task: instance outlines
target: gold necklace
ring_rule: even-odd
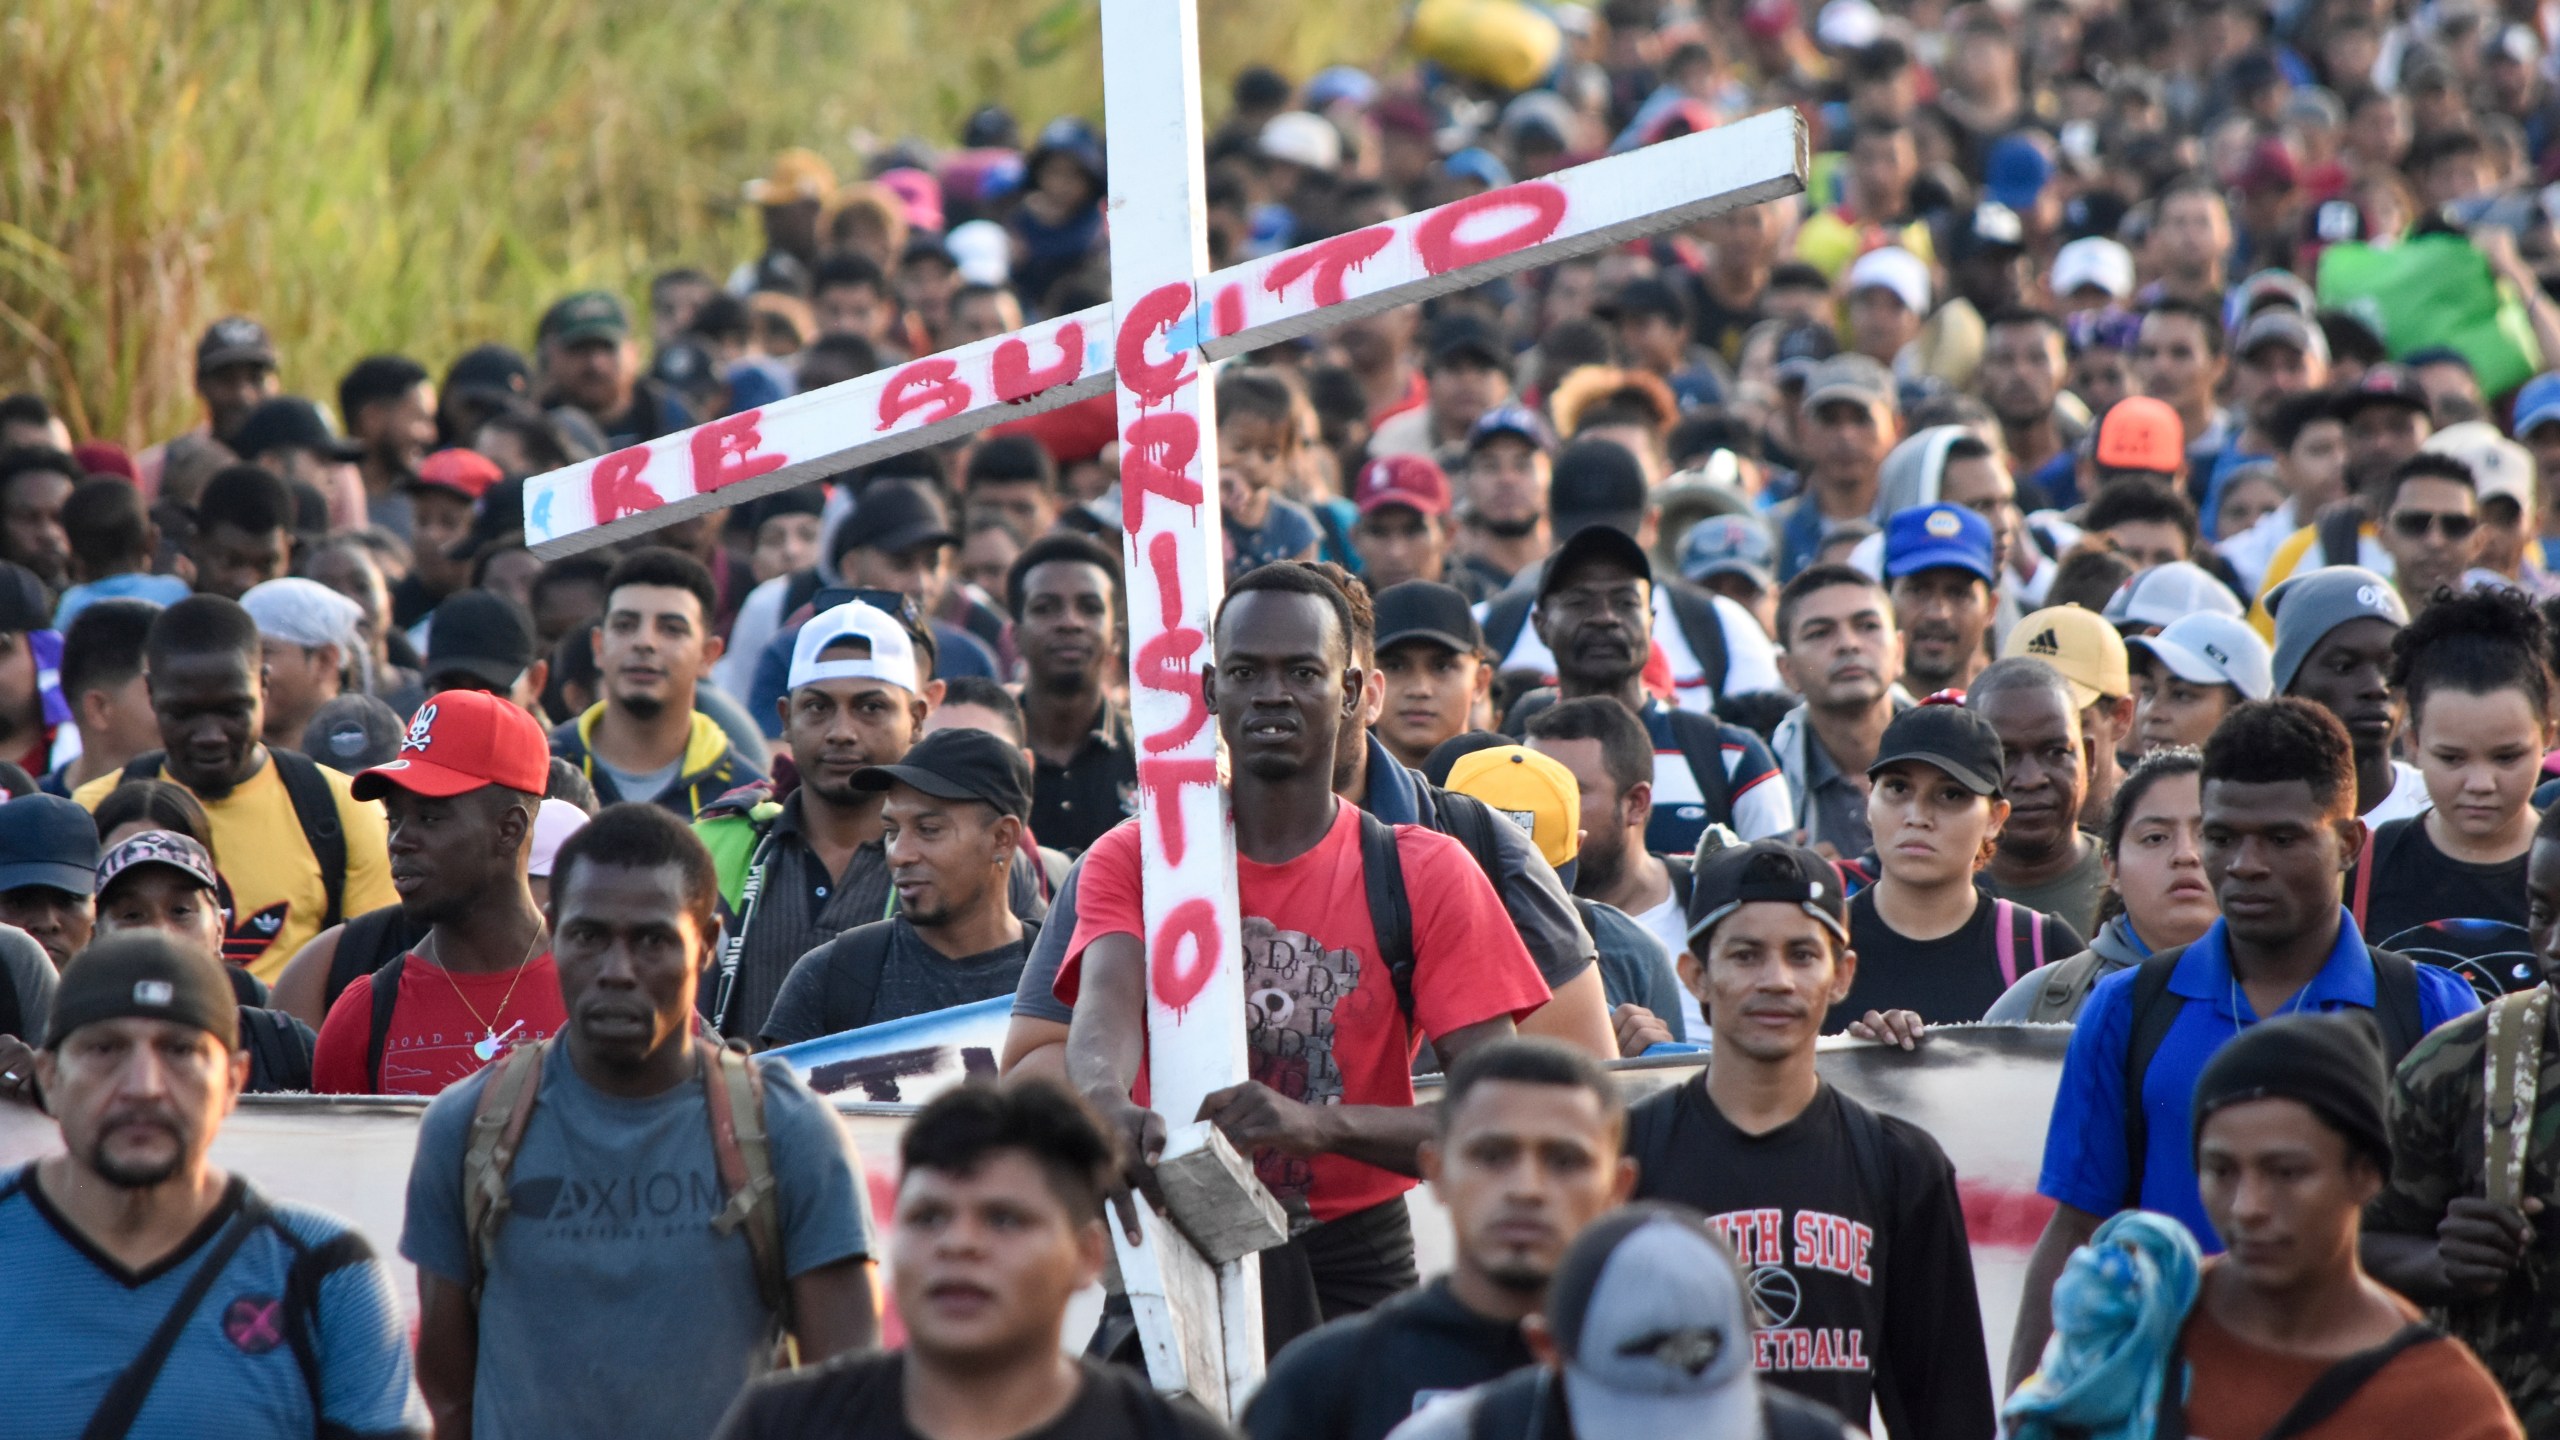
[[[451,971],[436,957],[431,960],[439,972],[445,974],[458,999],[483,1031],[483,1038],[473,1044],[472,1049],[477,1059],[485,1064],[494,1058],[505,1043],[506,1037],[523,1026],[521,1018],[502,1033],[495,1028],[494,1019],[504,1018],[504,1013],[525,970],[538,953],[544,936],[542,927],[537,925],[534,938],[492,1017],[484,1020],[472,1004]],[[426,942],[429,947],[437,947],[436,938],[432,933]]]

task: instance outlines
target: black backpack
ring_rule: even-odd
[[[29,1036],[24,1033],[24,1018],[15,983],[4,972],[0,972],[0,1035],[16,1036],[32,1046],[42,1046],[45,1036]]]
[[[415,949],[427,938],[428,927],[411,920],[397,905],[386,905],[378,910],[367,910],[338,930],[338,948],[329,955],[329,979],[321,997],[320,1013],[325,1016],[352,984]]]
[[[1730,661],[1721,617],[1707,593],[1681,582],[1666,580],[1657,583],[1669,599],[1675,624],[1699,663],[1706,686],[1719,701],[1724,695]],[[1537,599],[1531,592],[1514,590],[1501,594],[1491,601],[1482,625],[1488,648],[1497,665],[1511,653],[1528,621]]]
[[[2125,1208],[2139,1208],[2148,1126],[2142,1095],[2149,1065],[2182,1011],[2185,1001],[2170,994],[2168,986],[2186,947],[2182,946],[2150,956],[2139,965],[2129,1001],[2131,1030],[2125,1060],[2123,1104],[2128,1177]],[[2376,974],[2375,1016],[2388,1068],[2394,1070],[2425,1033],[2415,963],[2403,954],[2379,948],[2368,948]]]
[[[297,821],[320,870],[326,894],[324,913],[317,928],[323,931],[341,924],[348,865],[347,841],[332,793],[317,762],[296,751],[270,747],[267,751],[291,802]],[[166,751],[154,750],[135,756],[123,769],[118,783],[160,779]]]

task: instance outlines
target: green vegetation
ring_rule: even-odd
[[[190,346],[206,322],[235,310],[257,314],[277,333],[289,389],[326,397],[343,369],[362,354],[396,347],[435,365],[489,338],[525,347],[541,305],[568,288],[598,284],[637,297],[650,271],[682,262],[723,269],[755,248],[738,187],[785,144],[815,147],[851,178],[857,134],[949,140],[963,115],[992,99],[1009,105],[1029,132],[1061,110],[1100,116],[1097,0],[187,0],[16,0],[0,18],[0,390],[32,388],[52,399],[78,432],[138,445],[194,422]],[[1395,42],[1397,7],[1371,0],[1201,0],[1212,114],[1236,68],[1265,60],[1300,78],[1331,61],[1377,62]]]

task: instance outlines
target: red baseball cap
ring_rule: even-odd
[[[421,461],[412,485],[439,487],[455,491],[475,501],[503,477],[500,467],[492,460],[472,450],[457,447],[433,452]]]
[[[1448,478],[1439,466],[1425,455],[1397,454],[1375,458],[1362,467],[1355,480],[1353,499],[1358,512],[1364,516],[1386,505],[1408,506],[1427,516],[1446,516],[1453,504]]]
[[[493,784],[541,796],[549,788],[550,750],[543,729],[525,710],[492,693],[470,690],[446,690],[429,697],[413,718],[395,759],[355,775],[350,789],[357,800],[374,800],[393,788],[438,798],[455,796]]]
[[[2124,398],[2107,410],[2099,422],[2093,457],[2098,468],[2175,474],[2186,465],[2184,425],[2174,409],[2157,398],[2137,395]]]

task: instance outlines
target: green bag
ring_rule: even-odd
[[[2418,237],[2384,249],[2355,242],[2324,249],[2318,266],[2317,293],[2322,307],[2348,310],[2373,327],[2394,359],[2423,348],[2448,345],[2470,361],[2485,396],[2500,397],[2543,369],[2543,358],[2522,302],[2496,281],[2483,258],[2464,236],[2440,234]]]

